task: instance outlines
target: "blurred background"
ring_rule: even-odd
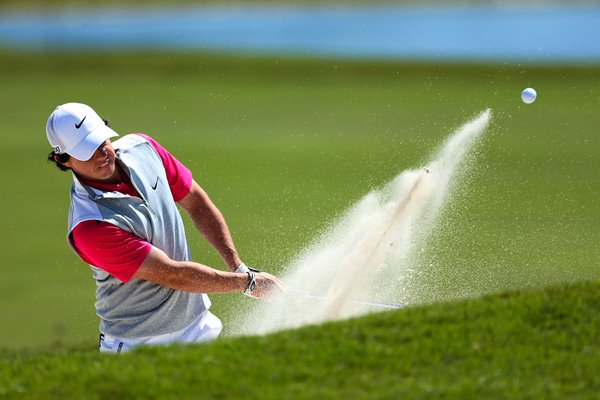
[[[96,346],[98,322],[93,308],[95,285],[88,267],[69,250],[65,239],[71,177],[45,162],[50,149],[44,133],[46,118],[57,105],[72,101],[88,103],[120,133],[143,132],[155,138],[188,166],[225,215],[246,263],[277,274],[350,205],[403,170],[420,166],[453,130],[486,108],[493,109],[492,127],[476,156],[474,174],[457,190],[427,248],[418,276],[421,291],[414,292],[413,304],[600,278],[600,158],[600,1],[384,1],[222,2],[168,1],[0,1],[1,156],[2,261],[0,279],[0,347],[28,348],[58,344]],[[228,325],[250,300],[236,294],[213,296],[213,310]],[[224,265],[186,221],[195,260],[220,268]],[[531,106],[521,102],[520,93],[525,87],[535,87],[539,97]]]

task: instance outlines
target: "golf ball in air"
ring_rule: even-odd
[[[531,104],[532,103],[536,100],[537,94],[536,90],[532,88],[527,88],[522,91],[521,96],[522,101],[527,104]]]

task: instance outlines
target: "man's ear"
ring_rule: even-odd
[[[60,156],[56,154],[54,156],[54,160],[58,163],[67,167],[71,168],[71,164],[72,164],[70,157],[67,161],[61,163]]]

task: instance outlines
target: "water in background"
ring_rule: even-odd
[[[392,4],[337,6],[324,4],[314,5],[239,5],[231,6],[207,5],[161,8],[113,8],[64,10],[56,9],[39,14],[3,10],[0,14],[0,47],[35,50],[88,52],[101,50],[152,49],[225,53],[242,53],[337,58],[366,58],[432,60],[478,60],[512,62],[600,62],[600,5],[491,4],[430,5],[424,4],[402,5]]]
[[[288,266],[282,278],[292,289],[287,297],[267,302],[256,302],[254,309],[246,311],[233,330],[236,334],[259,334],[384,310],[388,304],[407,304],[420,302],[417,293],[421,292],[418,269],[419,258],[428,235],[436,225],[437,217],[451,197],[449,196],[469,170],[468,156],[489,123],[492,111],[486,110],[456,131],[427,165],[421,168],[402,172],[384,187],[367,195],[354,206],[295,261]]]

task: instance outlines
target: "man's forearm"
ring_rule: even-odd
[[[248,275],[236,273],[216,270],[193,262],[180,262],[178,269],[175,273],[171,273],[170,281],[164,285],[175,289],[189,292],[202,293],[217,293],[242,292],[246,287],[248,280]]]
[[[228,227],[223,216],[217,208],[213,207],[206,207],[204,211],[199,213],[198,218],[193,218],[195,225],[211,245],[220,255],[228,266],[231,271],[234,271],[241,262]]]
[[[161,250],[153,246],[148,254],[134,275],[134,278],[150,281],[160,285],[178,290],[197,293],[213,293],[242,292],[257,298],[264,298],[277,293],[285,293],[285,287],[276,277],[266,273],[257,273],[251,272],[243,273],[227,272],[213,269],[205,265],[189,261],[175,261],[171,259]]]
[[[164,286],[179,290],[197,293],[212,293],[241,292],[245,290],[248,283],[248,275],[244,273],[239,273],[220,271],[201,264],[190,261],[173,261],[162,251],[155,247],[154,246],[134,275],[135,278],[147,280],[157,283]]]
[[[211,245],[220,255],[228,266],[231,271],[234,271],[241,262],[225,219],[219,210],[212,202],[208,196],[200,186],[194,181],[189,193],[179,203],[191,217],[196,227]]]

